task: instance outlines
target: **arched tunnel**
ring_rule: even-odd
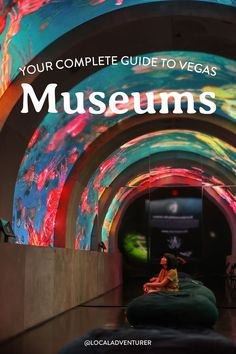
[[[70,281],[77,277],[72,269],[85,274],[99,263],[96,278],[103,286],[96,285],[96,289],[81,296],[76,293],[85,280],[79,279],[73,300],[40,317],[36,316],[14,330],[8,329],[5,337],[15,334],[109,290],[109,283],[116,272],[114,287],[122,282],[122,277],[145,277],[157,266],[162,253],[169,251],[185,261],[180,265],[181,270],[203,275],[216,274],[224,278],[228,269],[236,260],[236,76],[236,1],[178,1],[122,0],[36,1],[29,5],[26,1],[8,1],[0,6],[1,71],[0,88],[0,124],[1,128],[0,151],[0,217],[10,221],[19,247],[25,245],[28,253],[35,253],[25,267],[32,265],[37,252],[33,246],[40,246],[38,257],[44,259],[43,252],[55,251],[61,267],[70,267]],[[48,84],[56,82],[56,113],[48,113],[46,102],[38,113],[31,103],[28,113],[22,113],[23,96],[22,83],[32,84],[37,97],[41,97]],[[183,114],[173,114],[173,101],[169,105],[169,113],[164,115],[159,112],[161,103],[160,92],[192,92],[196,114],[187,114],[187,100],[182,101]],[[72,109],[76,104],[76,92],[83,92],[85,113],[66,114],[60,92],[70,92]],[[82,65],[76,68],[71,64],[75,58],[117,56],[117,65]],[[108,100],[112,93],[123,91],[130,99],[123,114],[116,114],[109,109]],[[130,58],[175,60],[174,67],[157,67],[121,62],[123,56]],[[105,93],[105,113],[96,115],[89,112],[89,96],[93,91]],[[212,114],[200,114],[200,95],[206,91],[214,92],[216,111]],[[147,113],[147,92],[155,92],[155,114]],[[131,92],[140,92],[142,114],[135,113]],[[183,70],[182,64],[190,61],[195,69]],[[99,280],[99,268],[104,270],[103,279],[107,274],[108,280]],[[78,254],[80,261],[66,261],[71,251],[75,260]],[[56,70],[54,64],[59,61],[65,67]],[[37,65],[40,70],[33,72]],[[103,261],[101,257],[111,257]],[[102,243],[104,253],[99,247]]]

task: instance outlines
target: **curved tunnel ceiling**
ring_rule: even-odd
[[[143,175],[143,178],[151,178],[144,188],[148,188],[148,183],[152,181],[159,182],[165,175],[165,178],[173,173],[173,176],[178,175],[198,181],[201,186],[210,186],[225,185],[226,181],[221,181],[216,177],[217,169],[221,170],[223,166],[228,169],[235,175],[236,167],[235,159],[236,157],[236,148],[235,148],[220,140],[198,132],[190,131],[170,131],[166,130],[147,134],[131,141],[122,146],[105,160],[94,173],[83,193],[81,199],[77,214],[77,224],[76,231],[77,239],[76,246],[82,249],[90,248],[90,243],[94,219],[99,213],[99,202],[105,190],[110,187],[115,178],[128,169],[128,167],[143,159],[148,159],[150,166],[150,172]],[[208,176],[207,171],[196,167],[186,168],[155,168],[155,160],[152,155],[168,151],[175,152],[184,152],[189,154],[194,153],[198,158],[198,166],[201,166],[201,158],[206,158],[214,161],[218,164],[218,168],[215,167],[215,176]],[[124,182],[122,187],[126,187],[128,192],[129,187],[138,187],[143,180],[136,176],[130,181]],[[120,201],[112,197],[111,198],[114,209],[118,210],[123,199],[122,195]],[[176,155],[173,160],[178,160],[181,165],[181,157]],[[103,242],[107,241],[103,233]],[[193,165],[197,166],[193,160]],[[232,195],[232,205],[234,200]],[[235,206],[233,211],[236,212]],[[136,191],[139,192],[139,187]]]
[[[94,73],[79,83],[69,92],[73,95],[77,91],[85,91],[87,108],[87,97],[91,91],[105,91],[108,97],[114,91],[121,90],[129,95],[134,91],[142,91],[142,107],[147,103],[144,92],[156,90],[155,102],[158,110],[160,106],[159,92],[173,90],[180,92],[189,91],[193,93],[197,108],[200,93],[204,91],[215,91],[217,108],[216,115],[208,116],[190,115],[188,121],[199,121],[199,127],[194,130],[187,124],[177,122],[165,127],[165,132],[152,130],[146,136],[139,133],[133,141],[125,140],[126,132],[122,131],[124,144],[118,149],[103,155],[102,160],[91,154],[90,147],[99,140],[101,150],[104,144],[103,137],[112,142],[112,130],[119,130],[123,123],[138,119],[134,113],[131,100],[127,114],[115,115],[107,109],[104,115],[96,116],[89,114],[87,109],[85,114],[69,116],[61,112],[61,101],[58,102],[59,113],[55,115],[48,114],[37,128],[29,143],[20,167],[15,189],[14,204],[14,228],[20,242],[46,246],[54,246],[56,238],[55,228],[64,200],[68,202],[77,190],[70,189],[69,184],[74,177],[80,184],[80,174],[83,175],[82,189],[83,195],[83,204],[77,203],[78,212],[77,225],[82,226],[71,236],[76,238],[77,248],[90,249],[90,240],[92,229],[92,223],[98,211],[97,198],[103,195],[105,188],[117,181],[119,189],[113,200],[117,200],[117,205],[121,206],[125,193],[119,194],[122,188],[121,177],[127,181],[127,185],[135,183],[138,190],[144,188],[149,184],[164,183],[165,176],[171,174],[177,179],[182,178],[187,183],[192,180],[200,180],[203,186],[212,186],[218,190],[218,195],[227,202],[231,209],[235,213],[235,195],[227,184],[230,178],[219,178],[220,173],[219,168],[226,171],[226,177],[235,176],[235,146],[234,141],[236,114],[236,91],[235,86],[236,66],[235,61],[214,55],[195,52],[174,51],[168,52],[148,53],[144,56],[163,56],[183,61],[188,60],[210,67],[217,66],[217,75],[213,77],[206,73],[184,71],[178,66],[174,69],[162,70],[138,65],[128,66],[107,67]],[[45,58],[42,50],[73,29],[103,15],[114,13],[123,8],[141,9],[141,5],[153,6],[158,5],[155,10],[161,9],[164,4],[170,4],[174,13],[177,9],[177,1],[123,0],[79,0],[55,2],[50,0],[38,0],[32,3],[22,0],[16,1],[6,0],[0,10],[0,40],[3,44],[0,51],[0,95],[2,95],[17,76],[19,67],[31,62],[41,52],[40,62]],[[209,13],[219,21],[223,21],[224,5],[229,5],[226,16],[233,23],[233,18],[230,14],[236,5],[235,1],[198,0],[181,2],[181,15],[193,15],[195,5],[202,9],[202,16],[207,17]],[[111,203],[104,218],[103,241],[108,242],[107,225],[112,229],[112,221],[116,218],[115,205]],[[175,154],[177,165],[156,165],[155,156],[167,153]],[[147,176],[141,166],[141,159],[149,158],[152,162],[152,173]],[[80,162],[86,154],[94,161],[88,173]],[[184,169],[182,157],[184,153],[191,160],[194,154],[193,164]],[[134,165],[139,166],[140,170],[135,170],[135,175],[130,179],[127,171],[132,169]],[[213,170],[206,164],[201,164],[201,160],[213,162]],[[10,114],[3,109],[0,120]],[[65,219],[60,231],[65,234]],[[205,118],[206,131],[200,127]],[[19,97],[12,95],[13,100],[12,107]],[[228,56],[234,58],[230,51],[226,50]],[[148,52],[141,48],[136,53]],[[155,118],[160,120],[164,118],[157,114]],[[70,220],[76,229],[76,220]],[[209,135],[209,127],[214,128]]]
[[[48,114],[34,134],[29,144],[20,168],[15,190],[14,207],[14,229],[24,243],[28,243],[28,235],[30,235],[30,243],[46,245],[52,245],[54,241],[54,229],[58,205],[64,185],[73,167],[87,149],[91,143],[110,128],[120,124],[122,120],[135,119],[132,104],[128,106],[128,113],[121,115],[114,115],[107,109],[104,115],[93,115],[89,113],[69,116],[62,112],[55,115]],[[175,90],[181,92],[187,90],[192,92],[197,100],[200,93],[208,88],[216,93],[217,114],[223,118],[222,122],[235,122],[236,118],[235,111],[235,95],[234,82],[236,66],[234,61],[204,53],[164,52],[162,53],[150,53],[145,56],[157,56],[174,57],[184,61],[189,59],[207,66],[218,66],[219,70],[218,74],[213,77],[209,75],[193,72],[188,72],[186,76],[179,67],[172,70],[160,70],[138,66],[125,66],[107,67],[97,72],[89,77],[72,89],[71,94],[78,91],[85,91],[86,98],[91,91],[104,91],[108,96],[112,91],[121,90],[129,94],[134,91],[146,92],[152,90],[156,90],[156,107],[160,104],[159,91]],[[223,163],[228,167],[234,169],[233,159],[230,154],[235,152],[225,143],[217,143],[213,140],[208,139],[208,144],[218,146],[218,150],[212,152],[216,158],[218,152]],[[195,145],[200,144],[205,140],[200,138],[201,134],[196,134],[198,141]],[[200,154],[207,154],[204,146]],[[192,151],[191,143],[185,145]],[[145,106],[145,94],[141,104]],[[60,111],[61,101],[57,105]],[[172,147],[178,152],[178,147]],[[209,158],[213,157],[209,154]]]
[[[152,3],[175,3],[175,1],[165,0],[114,0],[110,1],[104,0],[77,0],[56,2],[52,0],[38,0],[32,3],[25,0],[5,0],[0,10],[0,41],[2,44],[2,49],[0,52],[0,72],[1,76],[0,87],[0,97],[5,92],[10,83],[19,74],[19,67],[22,67],[28,63],[48,46],[66,33],[70,31],[74,28],[102,15],[113,12],[119,9]],[[195,0],[194,3],[215,4],[221,5],[236,6],[235,0]],[[185,1],[180,5],[187,6],[189,2]],[[63,21],[66,17],[70,21]]]
[[[44,49],[29,63],[31,67],[49,60],[54,63],[57,59],[75,58],[79,56],[98,56],[102,54],[107,55],[117,55],[119,59],[124,55],[134,56],[144,53],[170,50],[207,52],[217,55],[221,55],[236,60],[236,42],[232,33],[236,32],[236,7],[198,1],[183,1],[154,1],[126,7],[114,6],[115,11],[111,11],[86,22],[61,36]],[[0,128],[4,125],[4,131],[3,138],[11,132],[11,138],[16,140],[19,133],[24,139],[19,151],[15,156],[13,165],[18,165],[30,138],[36,128],[40,123],[46,113],[46,106],[32,119],[33,111],[19,120],[19,113],[21,109],[22,92],[21,83],[27,82],[33,84],[37,91],[43,90],[48,83],[57,82],[60,91],[66,91],[88,76],[97,71],[98,66],[82,67],[78,70],[71,69],[61,70],[58,76],[58,70],[46,71],[32,75],[18,75],[5,92],[0,101],[1,108],[0,113]],[[46,36],[50,27],[51,32],[61,31],[61,22],[65,22],[63,16],[63,20],[52,24],[43,31],[42,41]],[[28,28],[32,32],[38,31],[38,27],[33,24],[31,15],[24,17]],[[0,149],[8,147],[8,139],[3,139],[0,143]],[[15,56],[8,56],[10,61],[18,60],[19,49]],[[27,49],[24,53],[31,52],[31,44],[29,40]],[[47,10],[49,20],[50,18],[51,2]],[[78,5],[78,23],[80,23],[80,9]],[[132,47],[130,39],[138,37],[139,41],[132,41]],[[92,8],[85,0],[84,7]],[[12,43],[10,37],[8,43],[10,49]],[[157,33],[157,36],[149,36],[150,33]],[[20,38],[20,32],[17,32],[17,38]],[[122,46],[117,46],[117,43],[122,43]],[[218,44],[224,42],[224,47]],[[41,16],[42,23],[45,16]],[[36,45],[40,46],[40,39]],[[14,171],[15,176],[18,171]]]
[[[228,216],[236,213],[236,203],[235,190],[230,186],[225,186],[222,181],[218,180],[213,176],[206,175],[202,170],[197,167],[193,166],[190,168],[174,168],[170,166],[161,166],[163,167],[154,168],[151,174],[141,174],[134,179],[127,182],[127,185],[121,187],[117,190],[116,194],[112,196],[109,206],[104,214],[103,210],[100,223],[102,223],[101,238],[108,250],[114,247],[114,240],[117,234],[118,226],[126,208],[132,203],[132,201],[142,194],[149,192],[154,189],[163,187],[180,185],[189,186],[202,185],[204,195],[210,194],[217,204],[226,214]],[[76,239],[76,248],[83,248],[85,240],[83,233],[79,233]],[[232,231],[234,230],[235,224],[233,224]],[[233,243],[234,249],[235,252],[235,243]]]

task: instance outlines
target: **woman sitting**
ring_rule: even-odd
[[[160,262],[163,268],[160,272],[158,276],[159,277],[154,277],[149,280],[149,282],[145,283],[143,287],[144,291],[144,293],[156,292],[161,291],[177,291],[179,290],[178,285],[178,280],[177,265],[177,261],[174,255],[167,253],[165,253],[161,259]]]

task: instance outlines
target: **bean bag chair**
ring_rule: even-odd
[[[182,290],[183,290],[191,294],[200,295],[207,297],[207,298],[215,304],[216,304],[216,299],[214,294],[210,289],[206,287],[199,281],[188,278],[180,278],[179,281],[179,289]]]
[[[178,270],[178,275],[179,279],[187,279],[185,278],[189,279],[192,279],[191,275],[188,274],[184,272],[179,272]]]
[[[134,326],[141,325],[177,326],[201,326],[211,328],[215,323],[218,318],[218,311],[214,303],[205,296],[182,290],[177,292],[155,292],[143,295],[136,298],[128,305],[127,312],[127,318],[130,324]]]
[[[123,328],[115,330],[107,329],[97,329],[78,339],[69,344],[60,350],[59,354],[94,354],[98,353],[115,354],[135,354],[139,353],[146,354],[201,354],[205,353],[224,354],[236,354],[236,346],[229,340],[209,329],[174,329],[157,327],[159,328],[141,328],[137,329],[133,328]],[[126,344],[129,341],[134,344]]]

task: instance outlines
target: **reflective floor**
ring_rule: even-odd
[[[128,326],[125,320],[125,307],[130,300],[142,293],[141,289],[142,281],[136,280],[127,285],[117,288],[110,292],[81,306],[73,309],[35,328],[30,330],[19,336],[0,345],[0,354],[56,354],[61,347],[75,338],[85,334],[90,330],[100,327],[111,328],[116,328],[122,326]],[[236,343],[236,290],[233,285],[225,285],[225,279],[209,279],[203,282],[215,292],[220,313],[220,317],[215,327],[215,330]]]

